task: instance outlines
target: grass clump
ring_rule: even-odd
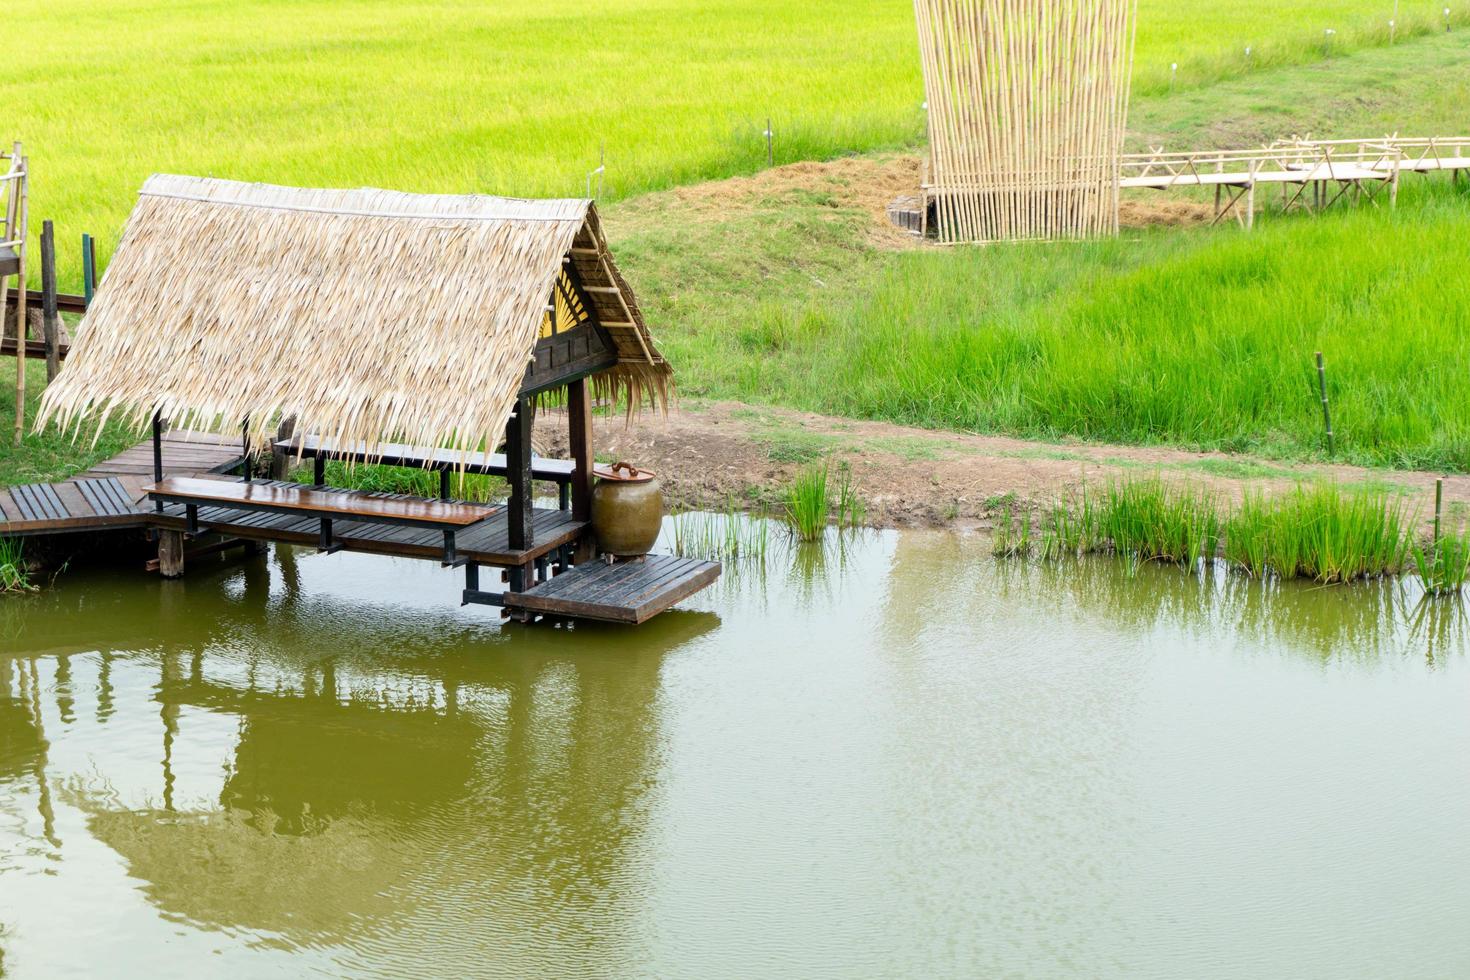
[[[23,553],[23,542],[16,538],[0,538],[0,593],[26,592],[35,590],[29,578],[29,569],[24,560]]]
[[[1416,546],[1412,551],[1415,569],[1427,594],[1431,596],[1446,596],[1460,593],[1470,575],[1470,527],[1457,534],[1450,534],[1436,538],[1427,548]]]
[[[1280,578],[1305,577],[1324,584],[1342,583],[1397,573],[1404,569],[1412,542],[1412,521],[1402,497],[1371,488],[1345,490],[1331,483],[1298,486],[1284,495],[1269,498],[1260,493],[1248,495],[1226,522],[1224,554],[1228,563],[1258,577],[1268,572]]]
[[[1041,556],[1050,560],[1092,553],[1113,553],[1135,562],[1159,561],[1190,569],[1206,567],[1219,556],[1229,566],[1255,577],[1306,578],[1325,584],[1338,584],[1399,573],[1406,568],[1412,550],[1427,587],[1463,582],[1470,570],[1470,531],[1436,540],[1428,551],[1414,551],[1413,520],[1402,495],[1371,487],[1344,488],[1332,483],[1302,484],[1279,496],[1249,493],[1240,506],[1227,513],[1212,494],[1151,478],[1116,481],[1099,497],[1083,492],[1077,501],[1057,502],[1043,518]],[[1017,541],[1009,513],[998,529],[997,555]]]
[[[829,467],[826,461],[806,468],[798,474],[786,493],[786,517],[796,537],[803,542],[814,542],[823,536],[829,519],[830,503],[828,492]]]
[[[1012,506],[1007,504],[995,526],[992,539],[992,551],[997,558],[1014,558],[1027,556],[1031,550],[1032,516],[1029,509],[1023,509],[1021,515],[1017,517]]]
[[[822,537],[830,521],[834,519],[839,529],[851,529],[861,525],[866,515],[866,509],[853,480],[850,466],[845,462],[839,465],[835,498],[830,489],[831,475],[830,464],[825,460],[801,471],[787,490],[785,496],[786,519],[796,537],[803,542],[814,542]]]
[[[1106,542],[1112,550],[1139,561],[1160,561],[1188,568],[1197,567],[1204,559],[1213,558],[1219,542],[1220,519],[1216,500],[1206,492],[1171,485],[1157,478],[1115,482],[1110,485],[1095,511],[1096,528],[1090,534],[1091,540]]]
[[[672,550],[676,556],[722,561],[731,561],[743,559],[764,560],[768,549],[769,526],[764,509],[751,517],[738,510],[734,498],[729,498],[723,511],[716,513],[676,509],[671,516]]]

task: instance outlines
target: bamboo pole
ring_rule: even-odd
[[[21,172],[18,187],[18,233],[10,236],[19,239],[17,250],[19,261],[17,274],[16,357],[17,372],[15,408],[14,444],[19,445],[23,440],[25,423],[26,355],[27,270],[26,265],[28,230],[28,174],[27,159],[23,156],[21,141],[15,141],[13,149],[13,161],[19,161]]]
[[[1136,0],[914,0],[928,115],[929,152],[927,165],[939,240],[946,243],[1071,238],[1116,232],[1118,221],[1120,156],[1131,82]]]

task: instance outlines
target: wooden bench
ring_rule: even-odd
[[[170,476],[144,489],[154,502],[181,504],[185,507],[187,533],[199,533],[198,509],[201,505],[224,507],[234,510],[288,514],[320,521],[319,547],[328,552],[341,549],[332,538],[333,520],[439,529],[444,533],[444,564],[459,565],[454,536],[493,515],[498,509],[481,505],[420,499],[386,498],[350,491],[329,491],[289,488],[267,483],[233,482]]]
[[[273,445],[274,452],[290,457],[311,458],[314,462],[313,483],[319,487],[324,485],[324,471],[327,458],[376,463],[383,465],[436,470],[440,475],[440,499],[449,499],[451,474],[456,471],[479,475],[507,476],[508,472],[506,455],[498,453],[460,453],[452,450],[396,444],[384,444],[371,454],[362,442],[343,448],[336,441],[309,436],[276,441]],[[532,479],[558,484],[559,509],[566,510],[570,508],[570,489],[576,468],[573,461],[532,456]]]

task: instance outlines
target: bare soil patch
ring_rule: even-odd
[[[1212,489],[1226,499],[1238,500],[1249,487],[1285,489],[1301,480],[1325,478],[1346,485],[1381,486],[1409,494],[1429,518],[1436,474],[1271,460],[1173,449],[1070,442],[1054,443],[913,428],[882,422],[851,420],[773,407],[720,402],[686,406],[665,416],[650,412],[626,422],[621,416],[596,421],[595,446],[599,459],[625,459],[660,473],[669,499],[691,507],[721,509],[733,501],[740,507],[778,506],[781,491],[803,467],[825,458],[834,466],[848,465],[867,508],[867,522],[878,527],[987,528],[1006,507],[1044,507],[1085,485],[1100,487],[1116,477],[1154,475]],[[538,417],[536,442],[552,455],[567,452],[565,419],[550,409]],[[1456,521],[1470,513],[1470,476],[1447,477],[1446,498]]]
[[[922,248],[929,244],[890,223],[885,210],[896,198],[918,194],[922,178],[922,158],[911,154],[881,154],[844,157],[822,162],[801,162],[780,166],[752,175],[696,184],[644,195],[618,204],[617,223],[635,225],[640,216],[661,215],[687,221],[717,222],[750,214],[765,202],[790,199],[796,193],[831,207],[862,211],[871,219],[871,240],[874,245],[896,249]],[[1126,228],[1187,225],[1208,222],[1214,216],[1210,204],[1183,198],[1157,195],[1123,200],[1120,205],[1120,223]]]

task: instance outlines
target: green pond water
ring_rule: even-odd
[[[200,563],[178,584],[120,571],[72,572],[43,594],[0,600],[0,968],[7,976],[1166,977],[1465,977],[1470,972],[1470,631],[1459,603],[1419,604],[1412,584],[1310,589],[1093,560],[1056,566],[995,562],[984,539],[937,533],[869,533],[840,547],[778,551],[640,629],[501,627],[496,609],[456,606],[460,577],[431,563],[281,549],[248,561]]]

